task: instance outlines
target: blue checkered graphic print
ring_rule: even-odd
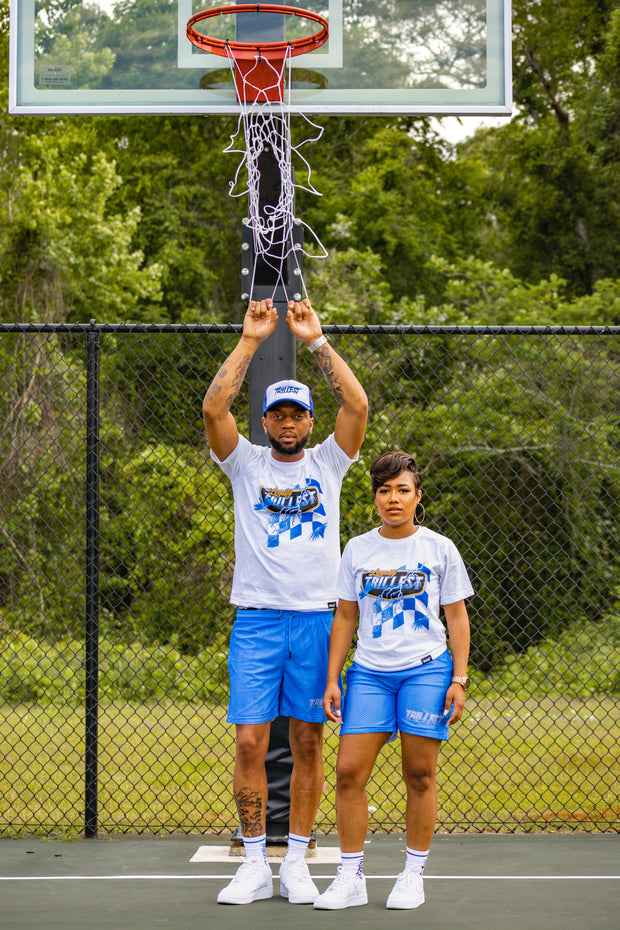
[[[307,478],[303,487],[298,486],[286,489],[269,489],[261,488],[261,500],[254,505],[254,510],[268,512],[267,541],[268,548],[279,547],[281,538],[286,534],[291,541],[302,537],[304,526],[308,526],[310,530],[309,539],[314,540],[323,538],[327,527],[325,510],[321,501],[321,488],[316,479]]]
[[[380,571],[365,572],[359,598],[373,597],[373,619],[372,634],[373,638],[381,638],[385,624],[391,623],[391,629],[395,630],[405,625],[407,612],[409,611],[412,629],[429,629],[429,619],[423,608],[428,608],[428,594],[425,581],[430,580],[431,571],[419,562],[415,570],[409,569],[404,565],[388,573]]]

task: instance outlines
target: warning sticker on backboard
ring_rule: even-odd
[[[69,86],[71,79],[71,71],[69,66],[59,65],[41,65],[39,69],[39,84],[45,86]]]

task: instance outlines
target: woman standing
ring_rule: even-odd
[[[323,701],[326,717],[342,725],[337,764],[336,806],[342,862],[335,880],[314,902],[315,909],[339,909],[368,903],[363,867],[363,853],[368,817],[366,786],[381,747],[400,731],[403,775],[407,793],[406,820],[407,844],[406,863],[387,900],[387,908],[416,908],[425,901],[422,876],[434,830],[437,808],[436,769],[441,742],[448,739],[449,727],[461,718],[465,704],[470,635],[465,599],[474,593],[457,547],[449,539],[414,522],[421,499],[420,476],[414,459],[403,452],[388,452],[377,459],[369,470],[381,527],[350,540],[344,550],[338,582],[339,602],[331,633],[327,684]],[[346,696],[343,703],[339,680],[359,619],[358,642],[353,663],[347,673]],[[440,618],[440,606],[444,611],[451,646],[448,652],[444,623]]]

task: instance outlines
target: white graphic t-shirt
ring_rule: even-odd
[[[324,610],[335,604],[337,572],[340,560],[339,509],[341,482],[353,460],[339,447],[332,433],[323,443],[305,450],[303,458],[296,462],[280,462],[271,455],[271,448],[252,444],[240,435],[237,448],[222,462],[211,451],[211,456],[231,480],[234,499],[235,534],[235,565],[230,602],[237,606],[297,610]]]
[[[446,631],[439,614],[440,605],[453,603],[471,596],[474,592],[460,554],[451,539],[424,527],[419,527],[413,535],[404,539],[384,538],[376,529],[350,540],[344,548],[338,579],[338,596],[345,600],[358,602],[359,614],[358,642],[354,660],[366,668],[382,671],[395,671],[409,668],[438,656],[446,649]]]

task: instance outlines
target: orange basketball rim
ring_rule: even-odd
[[[235,64],[235,84],[238,99],[243,102],[254,102],[259,99],[282,102],[283,96],[283,63],[286,58],[293,57],[316,50],[326,42],[329,33],[327,20],[315,12],[291,6],[258,3],[254,4],[240,4],[217,7],[201,11],[191,16],[187,23],[187,37],[192,44],[203,51],[233,60]],[[217,16],[238,14],[241,13],[272,13],[303,18],[316,23],[320,26],[319,30],[308,36],[286,41],[260,42],[234,41],[208,36],[196,30],[196,24]],[[251,85],[246,79],[251,72]],[[274,73],[279,76],[274,83]]]

